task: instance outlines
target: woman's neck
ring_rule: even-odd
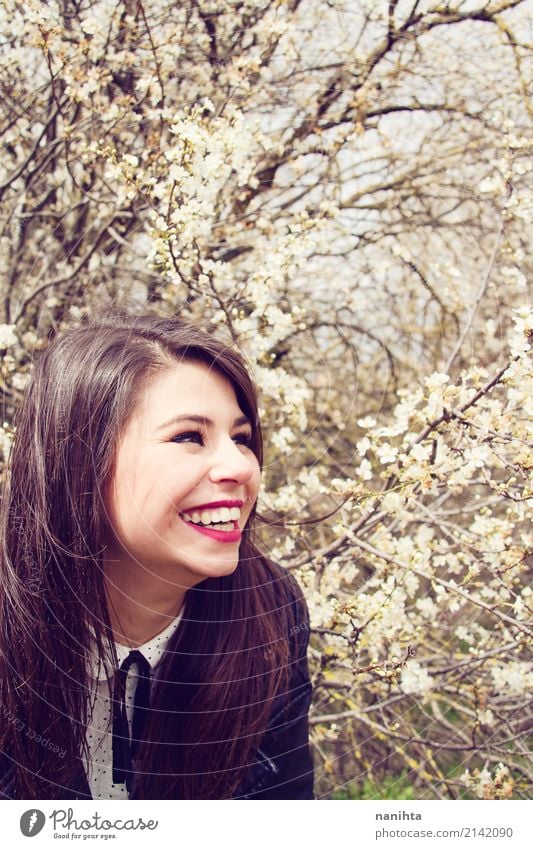
[[[129,586],[113,582],[106,574],[106,584],[110,619],[115,641],[120,644],[135,648],[145,643],[163,631],[178,615],[183,605],[186,593],[186,589],[172,587],[173,592],[169,593],[168,583],[158,589],[152,578],[149,586],[142,586],[130,581],[126,582]]]

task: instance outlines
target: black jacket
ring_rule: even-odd
[[[268,727],[247,775],[234,798],[239,799],[313,799],[313,766],[308,743],[308,714],[311,698],[311,686],[307,661],[307,649],[309,638],[309,621],[307,609],[300,590],[292,577],[288,579],[293,598],[291,622],[289,634],[291,649],[291,665],[288,690],[276,696],[273,704]],[[0,752],[0,799],[13,799],[14,768],[7,754]],[[80,758],[78,776],[74,787],[64,793],[63,799],[92,799],[91,793],[83,765]]]
[[[307,607],[296,581],[291,578],[291,586],[293,594],[293,616],[289,634],[291,643],[292,662],[288,689],[285,693],[278,695],[274,701],[268,728],[257,753],[257,762],[253,765],[236,798],[269,799],[313,799],[313,766],[308,743],[308,714],[312,693],[307,658],[310,628]]]

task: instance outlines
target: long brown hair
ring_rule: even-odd
[[[86,737],[91,691],[90,667],[96,634],[96,650],[101,661],[116,658],[105,591],[103,553],[107,529],[103,493],[113,473],[116,445],[150,376],[181,361],[200,361],[220,371],[233,385],[239,405],[254,425],[252,447],[261,463],[262,447],[255,389],[241,355],[215,336],[180,319],[130,315],[117,311],[104,319],[63,332],[48,345],[34,368],[16,423],[16,433],[4,489],[0,530],[0,704],[3,714],[0,747],[14,766],[14,798],[62,798],[70,794],[79,778],[80,756],[88,756]],[[133,795],[137,798],[231,798],[245,776],[266,726],[273,697],[285,687],[289,660],[290,594],[284,573],[261,555],[252,540],[254,511],[244,531],[237,570],[229,576],[206,580],[187,592],[186,613],[165,654],[153,690],[153,704],[138,757]]]

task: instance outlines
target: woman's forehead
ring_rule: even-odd
[[[147,381],[140,396],[133,418],[142,419],[145,424],[159,428],[171,417],[188,415],[212,418],[243,416],[243,412],[239,405],[234,387],[226,376],[216,369],[205,364],[196,362],[180,362],[153,376]]]

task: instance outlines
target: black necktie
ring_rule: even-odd
[[[140,741],[149,706],[151,668],[149,663],[139,651],[133,650],[126,658],[115,675],[113,702],[113,726],[112,741],[113,763],[113,783],[125,783],[130,792],[133,775],[132,764]],[[131,741],[129,731],[125,700],[127,675],[130,668],[134,664],[138,665],[138,680],[135,693]]]

